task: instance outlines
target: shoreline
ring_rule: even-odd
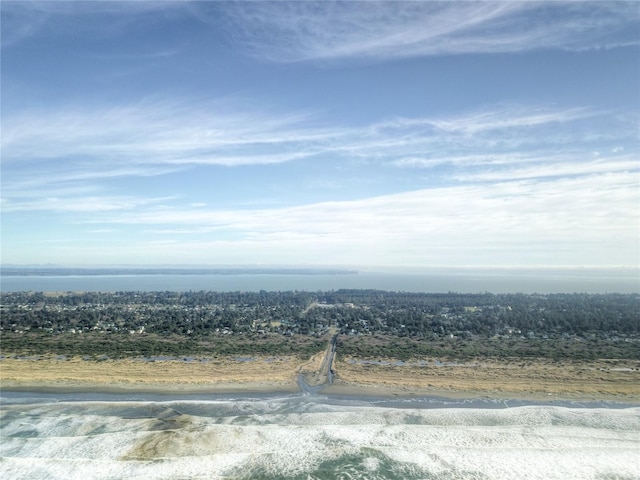
[[[452,408],[462,407],[471,408],[510,408],[527,405],[602,408],[640,408],[640,397],[611,396],[560,395],[551,397],[543,394],[527,394],[508,392],[500,394],[488,394],[481,392],[442,390],[419,390],[407,389],[400,391],[389,388],[383,385],[361,385],[339,382],[325,388],[316,395],[309,395],[300,391],[297,385],[243,384],[231,384],[185,388],[181,386],[159,385],[131,386],[112,384],[13,384],[0,388],[0,405],[13,395],[55,396],[60,395],[73,397],[69,399],[56,398],[56,401],[151,401],[230,400],[294,396],[314,398],[331,402],[340,401],[356,401],[390,406],[409,405],[413,408],[441,408],[445,406]]]
[[[541,402],[610,402],[640,406],[640,370],[628,371],[617,369],[607,372],[602,369],[603,363],[552,366],[542,362],[524,367],[508,362],[487,361],[473,366],[458,364],[454,367],[407,367],[387,365],[351,364],[339,359],[336,363],[335,382],[315,391],[317,396],[333,398],[350,397],[366,399],[379,398],[392,401],[426,398],[450,399],[455,401],[484,399]],[[206,395],[275,396],[280,395],[309,394],[300,388],[299,378],[317,374],[322,362],[322,353],[305,361],[292,357],[268,358],[256,357],[250,361],[240,361],[229,358],[208,359],[204,362],[186,362],[175,360],[142,362],[131,359],[100,361],[84,360],[76,357],[63,359],[50,358],[32,359],[1,358],[0,363],[0,393],[11,392],[62,394],[130,394],[172,396]],[[576,367],[582,372],[580,378],[570,383]]]

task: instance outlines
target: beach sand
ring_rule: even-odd
[[[94,361],[75,357],[64,359],[42,357],[38,359],[27,359],[5,358],[0,363],[0,385],[2,389],[15,390],[35,389],[40,390],[129,391],[187,393],[266,392],[297,392],[296,373],[301,370],[300,361],[293,357],[237,359],[233,357],[218,359],[199,359],[187,362],[180,360],[162,360],[148,361],[137,359]]]
[[[441,364],[434,359],[422,359],[400,365],[393,359],[377,359],[376,363],[366,363],[359,359],[341,358],[334,363],[335,382],[322,390],[323,394],[343,395],[406,396],[440,396],[452,398],[468,398],[485,397],[500,398],[614,400],[628,402],[640,402],[640,360],[602,360],[595,362],[574,362],[524,359],[502,360],[478,360]],[[148,361],[137,359],[94,361],[77,358],[3,358],[0,362],[0,385],[3,390],[74,391],[185,393],[292,393],[298,391],[297,379],[300,373],[311,379],[321,366],[323,355],[318,354],[306,361],[293,357],[239,359],[235,357],[186,361],[175,359]]]
[[[640,360],[602,360],[590,362],[555,361],[543,359],[479,359],[461,362],[448,362],[443,364],[436,359],[426,358],[419,362],[407,362],[402,365],[395,359],[378,359],[372,364],[358,359],[346,358],[337,361],[334,368],[337,373],[337,381],[323,392],[338,394],[343,391],[380,392],[384,395],[422,395],[426,394],[450,397],[463,397],[526,398],[534,399],[553,398],[594,400],[613,399],[628,401],[640,401]]]

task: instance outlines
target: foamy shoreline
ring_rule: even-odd
[[[269,397],[302,394],[296,383],[279,384],[266,382],[213,384],[207,385],[179,384],[114,384],[83,382],[26,382],[2,381],[0,390],[0,394],[22,393],[64,395],[103,395],[107,396],[140,395],[143,401],[147,395],[167,401],[192,397],[200,400],[203,396],[222,397],[234,396],[245,397]],[[640,398],[616,395],[556,395],[508,392],[489,394],[482,392],[431,389],[425,390],[407,388],[397,389],[382,385],[359,385],[338,381],[320,391],[320,396],[334,398],[361,400],[367,402],[372,400],[383,401],[433,400],[437,402],[456,403],[466,402],[515,401],[524,404],[573,404],[573,402],[587,402],[592,406],[596,404],[617,404],[625,407],[640,406]]]
[[[364,388],[352,385],[327,389],[317,396],[308,396],[299,391],[263,386],[244,386],[243,390],[234,385],[227,388],[173,389],[167,387],[145,388],[134,390],[113,385],[89,386],[65,386],[21,385],[0,390],[0,404],[5,405],[29,403],[94,403],[148,403],[215,402],[262,401],[277,400],[311,402],[320,404],[409,409],[432,409],[451,408],[500,410],[521,407],[552,407],[600,409],[631,409],[640,407],[640,400],[617,398],[587,398],[567,397],[557,398],[515,395],[490,396],[465,392],[424,392],[400,393],[387,391],[383,388]]]

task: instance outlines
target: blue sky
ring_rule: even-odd
[[[104,265],[229,264],[453,266],[512,266],[639,265],[640,249],[640,5],[635,2],[291,2],[75,2],[2,1],[2,262],[19,264]]]

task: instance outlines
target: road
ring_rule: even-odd
[[[325,387],[333,383],[333,371],[332,367],[335,354],[338,334],[335,328],[330,329],[330,338],[319,370],[312,373],[300,374],[298,378],[298,384],[303,392],[313,394],[317,394]]]

